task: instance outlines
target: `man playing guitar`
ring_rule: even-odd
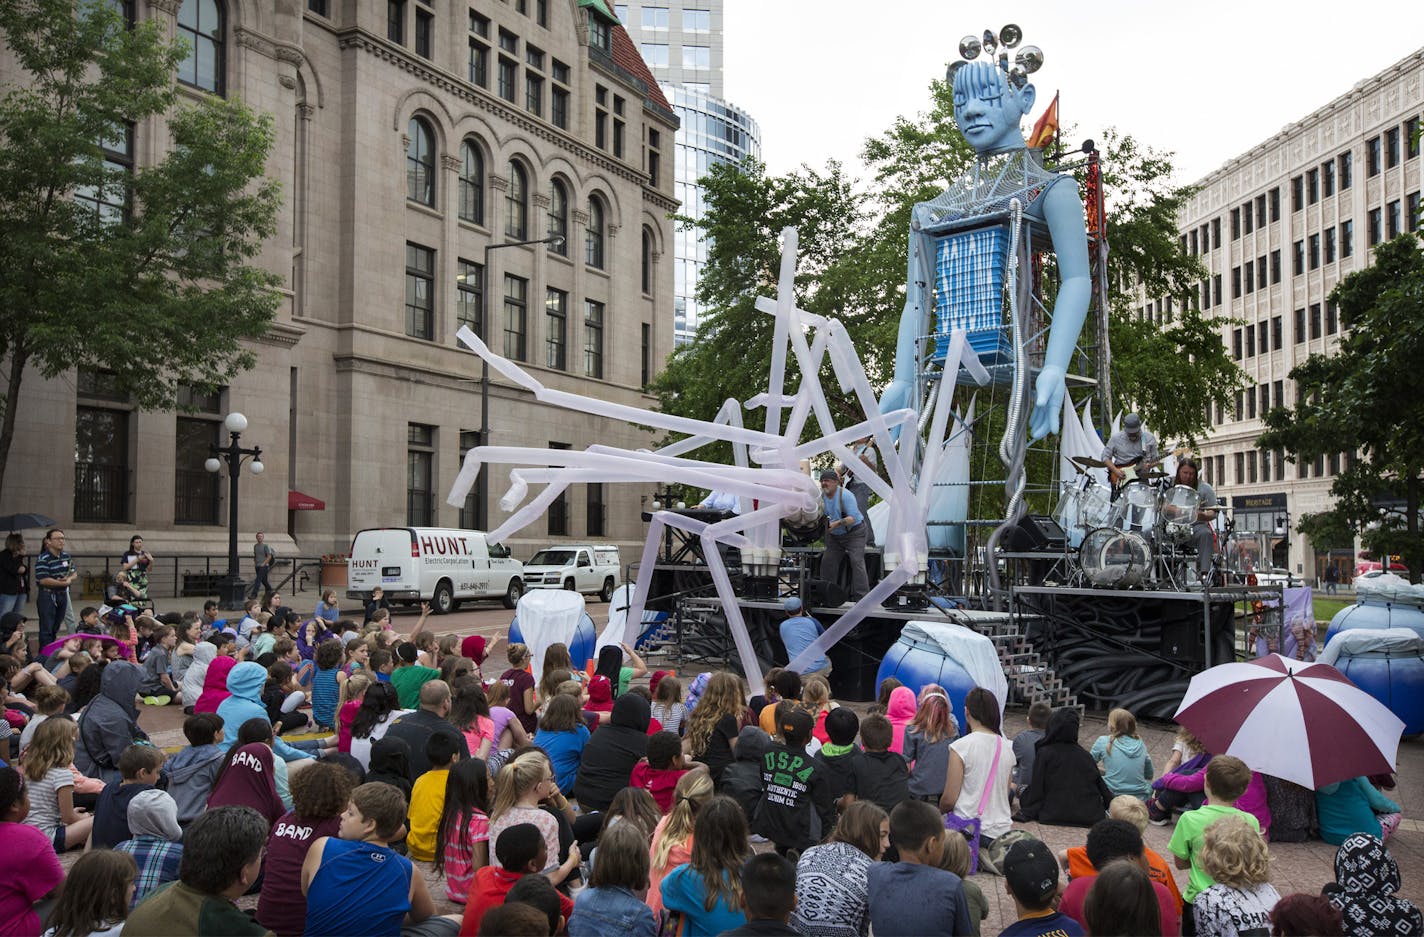
[[[1140,479],[1160,462],[1157,439],[1151,433],[1144,430],[1140,416],[1134,412],[1124,416],[1121,430],[1110,437],[1101,454],[1101,459],[1106,465],[1114,491],[1114,498],[1126,483]]]

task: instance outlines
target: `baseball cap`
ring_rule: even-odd
[[[396,656],[401,660],[408,663],[414,663],[418,657],[418,650],[415,644],[407,641],[399,644],[396,649]]]
[[[1037,908],[1045,905],[1058,887],[1058,867],[1057,862],[1048,846],[1037,839],[1022,839],[1012,844],[1007,852],[1003,864],[1004,877],[1014,896],[1023,904],[1031,908]]]
[[[834,469],[823,469],[819,474],[819,480],[839,480],[840,476]]]
[[[784,739],[791,739],[802,741],[808,740],[814,727],[814,721],[810,714],[800,709],[792,708],[782,719],[778,720],[778,729]]]
[[[785,612],[792,613],[800,611],[803,606],[801,598],[793,596],[786,599],[783,603],[783,608]]]
[[[1124,430],[1130,433],[1135,433],[1141,429],[1142,421],[1140,417],[1137,413],[1133,412],[1128,414],[1124,417],[1122,425]]]

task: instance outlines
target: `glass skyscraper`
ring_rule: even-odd
[[[748,156],[761,157],[761,138],[758,123],[746,112],[723,99],[723,0],[647,0],[615,5],[615,9],[681,120],[675,143],[674,175],[675,195],[681,202],[681,214],[701,219],[705,192],[698,182],[718,162],[738,163]],[[676,230],[674,245],[674,341],[679,346],[691,340],[700,317],[695,295],[700,269],[707,259],[707,249],[698,230]]]

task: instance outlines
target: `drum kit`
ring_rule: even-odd
[[[1203,507],[1201,495],[1194,487],[1173,484],[1165,472],[1152,471],[1121,487],[1115,500],[1110,489],[1096,481],[1086,470],[1106,467],[1104,462],[1089,458],[1071,458],[1080,476],[1062,481],[1059,501],[1054,516],[1066,533],[1070,564],[1076,551],[1076,573],[1090,585],[1114,588],[1142,587],[1180,590],[1196,584],[1197,552],[1193,527]],[[1212,572],[1218,582],[1226,579],[1217,572],[1247,574],[1257,558],[1236,543],[1234,534],[1225,541],[1226,553],[1213,556]]]

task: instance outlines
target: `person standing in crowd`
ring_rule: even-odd
[[[247,593],[247,598],[256,598],[260,587],[265,590],[264,595],[270,595],[274,591],[268,577],[277,557],[275,551],[270,545],[266,544],[264,532],[258,531],[255,536],[255,542],[253,550],[254,566],[254,579]]]
[[[134,603],[142,607],[149,607],[149,574],[153,559],[152,555],[145,549],[142,536],[136,535],[131,538],[128,549],[122,554],[120,571],[126,574],[128,583],[138,601]]]
[[[29,596],[30,586],[30,562],[27,555],[23,537],[18,533],[12,532],[7,536],[4,550],[0,552],[0,615],[12,612],[21,612]]]
[[[66,538],[63,530],[55,528],[48,531],[43,541],[43,548],[34,565],[35,582],[38,587],[36,601],[39,624],[39,646],[44,647],[56,641],[60,624],[65,620],[69,602],[69,587],[78,577],[70,554],[65,551]]]
[[[820,579],[834,582],[839,580],[840,565],[843,557],[850,563],[850,597],[853,602],[863,596],[869,589],[865,558],[868,525],[854,498],[841,488],[839,475],[833,469],[826,469],[819,474],[827,526],[824,549],[819,569]]]
[[[871,494],[870,485],[863,479],[878,472],[878,455],[870,436],[866,436],[851,445],[851,449],[860,464],[853,463],[840,467],[844,477],[844,487],[855,498],[862,517],[868,518],[869,501]],[[866,546],[873,549],[876,545],[873,528],[867,523],[866,536]]]

